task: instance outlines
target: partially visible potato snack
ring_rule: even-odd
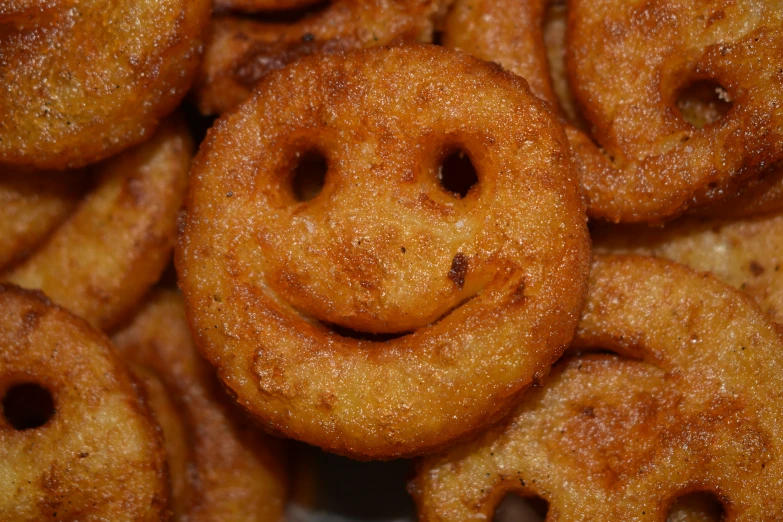
[[[720,279],[750,295],[773,320],[783,324],[783,213],[778,212],[741,219],[712,219],[692,217],[680,218],[661,227],[649,227],[645,225],[618,225],[595,223],[591,225],[594,252],[601,254],[617,254],[628,253],[661,257],[681,263],[700,271],[709,271]]]
[[[96,187],[84,197],[70,216],[28,257],[0,274],[0,279],[28,288],[41,289],[53,300],[103,330],[111,330],[130,315],[148,290],[159,278],[170,259],[176,236],[176,219],[185,195],[188,171],[193,153],[193,143],[184,124],[178,117],[166,122],[148,142],[133,148],[95,167]],[[28,210],[27,215],[38,211],[36,207]]]
[[[167,501],[167,479],[161,435],[124,364],[107,338],[85,322],[51,303],[38,292],[26,291],[10,285],[0,285],[0,430],[0,520],[11,521],[161,521],[165,516]]]
[[[411,487],[423,522],[490,519],[496,506],[507,493],[543,499],[548,505],[547,521],[664,521],[677,499],[699,491],[709,493],[721,503],[727,521],[779,521],[783,516],[783,437],[783,379],[779,370],[783,362],[783,338],[780,330],[748,297],[714,278],[665,260],[631,256],[596,258],[591,275],[589,296],[572,350],[608,350],[632,360],[603,355],[580,355],[564,361],[542,386],[526,396],[512,415],[476,439],[424,460]],[[697,514],[699,503],[678,509],[680,518]]]
[[[0,168],[23,167],[39,169],[67,169],[81,167],[109,157],[150,138],[162,119],[175,109],[189,88],[200,60],[203,40],[211,10],[211,0],[7,0],[0,3],[0,162]]]
[[[114,340],[122,355],[137,368],[147,385],[148,400],[156,417],[162,425],[168,453],[173,486],[172,503],[173,521],[206,522],[278,522],[281,518],[288,490],[288,465],[284,443],[265,434],[253,424],[223,390],[212,368],[196,352],[185,317],[181,294],[172,290],[155,290],[129,325],[114,335]]]
[[[235,15],[217,16],[213,18],[204,58],[194,88],[196,103],[203,114],[223,113],[247,99],[258,82],[270,72],[310,54],[338,53],[356,49],[380,46],[402,41],[431,42],[439,19],[450,0],[337,0],[310,15],[292,23],[268,22]]]
[[[566,67],[576,101],[589,125],[590,137],[574,125],[565,124],[588,200],[590,217],[616,222],[662,222],[691,209],[718,201],[767,174],[770,166],[783,160],[783,83],[775,58],[783,53],[783,9],[766,2],[719,2],[676,0],[630,3],[619,0],[573,0],[568,3]],[[446,23],[445,43],[497,62],[529,80],[536,93],[553,103],[543,30],[548,0],[493,2],[485,0],[458,0],[459,17]],[[678,104],[688,91],[707,85],[731,108],[718,114],[716,120],[700,127],[686,120]]]
[[[5,171],[0,173],[0,270],[27,256],[47,238],[68,216],[76,207],[89,185],[90,176],[85,172],[75,172],[67,176],[53,176],[48,172],[34,174]]]

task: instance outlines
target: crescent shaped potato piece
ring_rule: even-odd
[[[43,242],[67,217],[76,207],[84,193],[89,177],[82,173],[75,173],[69,177],[61,176],[53,177],[48,173],[28,174],[30,173],[1,172],[0,177],[0,269],[8,266],[26,256]]]
[[[783,81],[773,59],[757,59],[757,55],[779,56],[783,51],[783,6],[759,0],[737,3],[679,0],[629,3],[618,0],[569,0],[568,9],[567,69],[576,100],[592,130],[592,138],[573,125],[566,126],[588,199],[590,216],[616,222],[659,222],[723,198],[767,173],[769,168],[783,159]],[[444,45],[458,47],[485,60],[494,61],[528,80],[534,92],[554,106],[559,106],[549,73],[543,28],[548,0],[527,2],[458,0],[445,25]],[[686,121],[676,105],[681,91],[698,80],[716,80],[724,89],[733,109],[716,121],[699,128]],[[780,207],[779,198],[771,206],[762,201],[760,210]],[[758,211],[752,202],[744,201],[748,213]],[[561,74],[555,87],[563,87]]]
[[[682,218],[669,223],[659,228],[642,225],[623,225],[591,224],[594,252],[602,254],[635,254],[662,257],[688,266],[696,270],[712,272],[716,277],[748,294],[778,323],[783,323],[783,213],[775,213],[739,220],[724,219]]]
[[[114,341],[123,356],[135,365],[143,367],[151,408],[163,427],[170,461],[177,463],[170,466],[173,484],[172,505],[175,521],[280,522],[287,494],[286,454],[281,441],[271,438],[253,425],[223,391],[212,368],[197,354],[186,319],[181,295],[175,291],[158,290],[153,292],[130,324],[114,335]]]
[[[307,58],[267,77],[250,101],[214,125],[194,164],[176,264],[197,345],[244,406],[270,429],[356,459],[385,459],[424,453],[466,436],[499,419],[522,392],[549,369],[569,341],[580,312],[589,261],[584,209],[562,129],[544,104],[531,95],[523,81],[485,62],[435,46],[410,45]],[[292,183],[297,164],[307,151],[317,151],[328,163],[323,190],[309,201],[298,201]],[[444,158],[465,154],[475,167],[477,182],[462,196],[442,186]]]
[[[210,0],[142,0],[128,1],[106,0],[15,0],[9,10],[17,13],[47,7],[40,15],[25,16],[22,21],[0,14],[0,134],[0,165],[52,169],[76,168],[107,158],[150,138],[162,118],[174,110],[190,87],[200,60],[203,41],[211,10]]]
[[[573,349],[606,349],[640,360],[632,361],[597,355],[570,360],[553,373],[543,387],[528,393],[512,415],[474,440],[422,461],[411,487],[423,521],[465,521],[491,518],[494,507],[506,493],[541,497],[549,503],[548,521],[664,521],[676,498],[697,491],[709,491],[722,501],[726,522],[780,520],[783,515],[783,450],[780,366],[783,362],[783,338],[778,328],[748,297],[712,277],[664,260],[630,256],[597,258],[591,274],[589,295]]]
[[[317,53],[333,53],[356,49],[387,45],[394,42],[405,41],[431,42],[436,21],[449,1],[445,0],[336,0],[323,9],[294,23],[268,23],[235,16],[217,16],[213,18],[204,58],[194,88],[195,101],[203,114],[219,114],[231,109],[250,97],[252,90],[261,79],[271,71],[279,69],[301,57]]]
[[[176,219],[185,195],[193,144],[185,124],[176,118],[164,124],[151,140],[97,166],[97,187],[85,197],[71,216],[29,257],[16,266],[0,275],[0,279],[28,288],[41,289],[53,300],[103,330],[111,330],[130,315],[149,289],[159,278],[170,258],[176,238]]]
[[[3,399],[0,416],[0,520],[159,521],[165,516],[168,488],[161,436],[131,378],[108,339],[81,320],[53,305],[38,292],[25,291],[9,285],[0,285],[0,395]]]

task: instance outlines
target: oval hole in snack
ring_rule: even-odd
[[[294,168],[292,182],[292,187],[294,195],[297,201],[302,202],[308,201],[316,197],[323,190],[326,174],[328,170],[328,164],[324,155],[316,149],[311,149],[302,154]]]
[[[680,89],[676,99],[676,105],[683,119],[694,127],[700,129],[721,119],[733,107],[732,99],[727,90],[716,81],[711,79],[699,80],[687,84]]]
[[[290,8],[273,10],[266,10],[254,13],[251,15],[242,15],[246,18],[251,18],[271,24],[278,24],[293,25],[315,15],[322,13],[333,3],[329,1],[320,1],[308,6]],[[304,38],[305,41],[309,39]]]
[[[442,187],[447,191],[456,197],[463,198],[467,195],[471,188],[478,183],[478,176],[475,168],[469,156],[461,149],[457,149],[447,154],[440,166],[437,175]]]
[[[549,508],[548,502],[544,499],[538,496],[529,496],[521,497],[516,494],[510,493],[502,500],[496,509],[493,519],[494,522],[544,522]]]
[[[720,522],[725,520],[725,509],[715,493],[704,491],[699,491],[686,494],[676,499],[669,512],[667,522],[691,522],[695,521],[704,522]]]
[[[51,392],[45,388],[35,383],[24,383],[15,385],[8,389],[2,401],[3,413],[8,423],[17,430],[24,430],[38,428],[47,423],[55,414],[54,402]]]

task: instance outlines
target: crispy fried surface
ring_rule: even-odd
[[[758,58],[783,54],[783,10],[777,2],[724,2],[680,0],[658,0],[651,2],[627,2],[620,0],[571,0],[568,4],[567,68],[576,100],[590,126],[592,138],[571,124],[567,128],[588,199],[590,216],[617,222],[661,221],[722,198],[767,172],[768,167],[783,158],[783,81],[774,59]],[[543,29],[547,1],[503,2],[460,0],[446,27],[444,43],[464,49],[484,59],[496,62],[529,80],[535,93],[552,104],[556,102],[547,65]],[[682,90],[698,80],[716,80],[734,106],[723,118],[699,128],[686,121],[676,103]],[[563,74],[559,74],[557,86],[562,87]]]
[[[595,252],[605,254],[616,254],[629,253],[662,257],[684,264],[700,271],[711,271],[716,277],[749,294],[776,322],[783,323],[783,214],[778,213],[748,218],[744,220],[685,218],[672,222],[661,228],[647,227],[643,225],[620,225],[598,224],[591,226]]]
[[[594,261],[589,297],[575,343],[575,349],[609,349],[642,360],[630,361],[602,354],[569,359],[553,372],[543,387],[528,394],[513,415],[475,440],[423,461],[411,487],[423,521],[490,519],[494,508],[506,492],[543,497],[550,506],[547,520],[592,521],[599,520],[664,521],[676,498],[694,491],[711,491],[721,499],[728,521],[773,521],[782,518],[783,466],[781,459],[781,382],[778,369],[783,359],[783,341],[776,327],[747,297],[715,279],[667,261],[636,257],[609,258]]]
[[[590,215],[614,221],[647,221],[676,215],[690,206],[697,206],[730,193],[742,182],[758,175],[783,156],[783,80],[775,59],[760,58],[783,54],[783,10],[780,2],[748,1],[663,0],[633,3],[611,0],[570,0],[568,62],[574,93],[592,127],[592,135],[606,154],[600,154],[593,144],[582,138],[572,142],[590,203]],[[716,122],[699,129],[685,122],[675,106],[679,91],[695,80],[714,79],[725,89],[733,104],[732,110]]]
[[[161,274],[169,261],[175,240],[177,214],[184,198],[193,145],[187,129],[179,119],[172,119],[161,127],[151,140],[101,164],[97,169],[97,187],[85,197],[67,221],[54,232],[44,244],[20,264],[0,275],[0,280],[9,281],[24,287],[41,289],[52,299],[102,329],[109,330],[128,316]]]
[[[449,0],[337,0],[325,8],[292,24],[269,23],[233,16],[213,17],[210,36],[194,90],[197,105],[203,114],[221,113],[233,108],[249,97],[255,85],[267,74],[301,57],[316,53],[332,53],[355,49],[386,45],[398,41],[431,42],[435,21]]]
[[[154,1],[64,0],[49,2],[29,0],[13,2],[11,11],[23,13],[39,5],[51,6],[40,15],[30,15],[22,21],[5,19],[0,11],[0,95],[0,164],[58,169],[82,166],[111,156],[150,137],[161,119],[174,109],[190,86],[199,60],[211,4],[209,0],[158,0]]]
[[[24,291],[12,286],[0,285],[0,395],[5,396],[17,384],[32,383],[44,387],[53,396],[55,411],[51,419],[40,427],[21,430],[14,428],[6,410],[0,419],[0,520],[159,521],[164,515],[167,499],[164,455],[160,435],[131,379],[108,340],[81,320],[52,305],[39,293]]]
[[[306,59],[266,79],[252,100],[214,126],[193,167],[185,221],[176,262],[196,342],[241,402],[270,428],[338,453],[359,458],[389,458],[428,451],[472,433],[500,417],[533,379],[545,373],[569,339],[581,306],[589,248],[578,184],[566,153],[567,142],[548,109],[531,94],[520,80],[478,60],[437,47],[412,45]],[[292,172],[300,155],[316,148],[326,157],[329,166],[323,191],[310,201],[297,202],[291,184]],[[463,149],[475,166],[479,182],[462,198],[440,186],[437,176],[445,155]]]
[[[281,518],[287,491],[286,459],[281,442],[270,437],[253,427],[220,387],[213,370],[196,352],[186,320],[181,296],[177,292],[160,290],[153,293],[129,326],[116,334],[113,340],[125,358],[148,369],[161,380],[148,377],[151,408],[163,427],[170,459],[173,486],[172,505],[176,520],[199,521],[278,522]],[[165,403],[170,400],[174,403],[174,411]]]
[[[55,177],[48,173],[35,174],[10,172],[1,172],[0,177],[0,270],[26,256],[44,241],[49,234],[61,224],[75,207],[83,194],[89,178],[85,173],[74,173],[68,177],[60,176]]]

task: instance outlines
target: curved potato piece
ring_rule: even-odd
[[[478,438],[423,460],[411,488],[419,507],[421,521],[461,521],[487,519],[506,493],[541,497],[549,503],[548,521],[586,521],[662,522],[678,498],[696,492],[711,492],[721,501],[726,522],[773,522],[783,518],[783,437],[783,379],[779,370],[783,362],[783,338],[780,330],[748,297],[712,277],[664,260],[629,256],[600,258],[594,262],[589,295],[573,350],[603,349],[640,359],[634,362],[604,355],[589,355],[569,360],[553,372],[542,387],[525,396],[513,414]],[[693,520],[699,507],[677,508]]]
[[[181,295],[174,291],[157,290],[153,293],[130,325],[116,334],[114,340],[124,357],[135,364],[146,368],[160,379],[157,384],[148,376],[150,396],[168,395],[176,406],[176,412],[167,407],[164,399],[151,400],[151,406],[163,427],[173,464],[171,468],[173,483],[173,508],[175,519],[192,521],[275,522],[280,521],[287,492],[287,480],[282,442],[268,436],[252,425],[221,388],[213,370],[196,352],[186,320]],[[183,429],[187,438],[183,441],[179,431]]]
[[[110,330],[129,315],[151,286],[157,281],[169,260],[176,237],[176,219],[184,198],[193,145],[185,124],[176,118],[163,125],[151,140],[98,166],[97,188],[86,196],[77,209],[43,246],[17,266],[0,276],[0,280],[9,281],[24,287],[42,289],[51,299],[104,330]]]
[[[0,112],[0,165],[42,169],[66,169],[82,167],[110,157],[149,139],[163,119],[175,109],[190,87],[200,60],[211,11],[211,0],[7,0],[0,3]]]
[[[776,322],[783,323],[783,213],[758,216],[741,220],[723,220],[688,217],[671,222],[662,227],[650,227],[643,225],[615,225],[600,223],[591,223],[591,234],[595,254],[633,254],[657,256],[678,262],[700,271],[708,271],[729,284],[748,293]]]
[[[780,100],[782,81],[773,59],[783,48],[783,19],[779,1],[720,2],[681,0],[660,0],[628,3],[621,0],[569,0],[568,9],[567,71],[576,101],[589,123],[590,137],[576,125],[565,125],[589,203],[589,216],[615,222],[661,222],[698,207],[711,204],[771,174],[768,169],[783,158],[780,133],[783,104]],[[460,48],[483,59],[496,62],[528,80],[533,91],[556,107],[558,103],[549,73],[544,26],[548,0],[512,1],[458,0],[445,25],[444,45]],[[679,96],[693,84],[710,80],[719,83],[722,97],[732,100],[732,109],[708,124],[689,122],[677,105]],[[553,68],[559,88],[565,76],[562,68]]]
[[[165,462],[160,431],[152,419],[128,372],[108,339],[81,320],[53,305],[38,292],[27,291],[8,285],[0,285],[0,395],[3,399],[0,422],[0,521],[51,520],[88,522],[107,521],[161,521],[166,513],[167,489]]]
[[[218,114],[234,108],[249,97],[256,84],[271,71],[278,69],[304,56],[320,53],[332,53],[386,45],[401,41],[431,42],[436,23],[449,0],[339,0],[331,3],[327,7],[291,24],[266,22],[232,16],[217,16],[213,18],[204,56],[193,90],[197,106],[203,114]]]
[[[88,176],[84,173],[75,173],[71,176],[52,176],[48,173],[26,174],[11,172],[1,172],[0,177],[0,270],[24,257],[32,250],[43,242],[49,234],[61,224],[75,207],[83,194]]]

